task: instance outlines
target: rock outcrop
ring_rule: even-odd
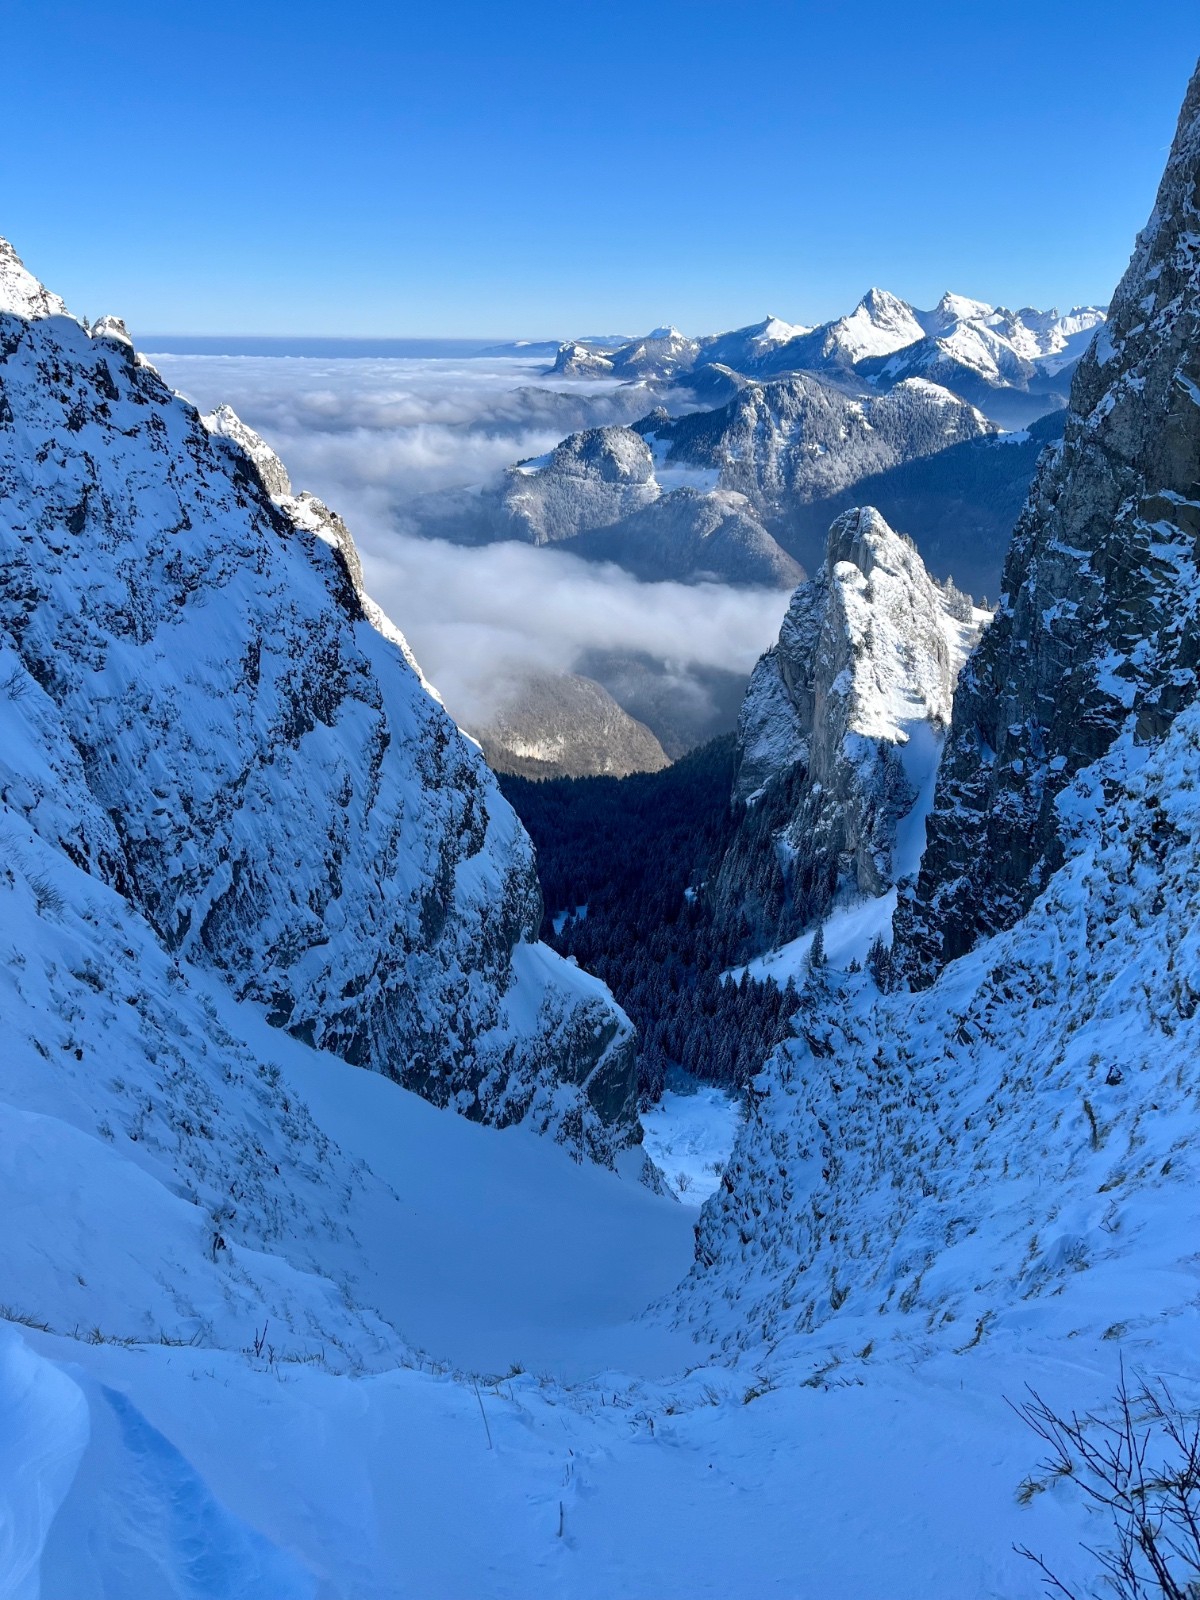
[[[870,507],[847,512],[830,528],[824,566],[794,594],[777,643],[755,667],[739,719],[734,800],[750,808],[717,874],[715,897],[722,921],[743,917],[759,949],[782,942],[827,913],[837,896],[881,896],[917,867],[928,806],[959,670],[985,619],[967,597],[930,579],[915,548]]]
[[[259,1005],[277,1027],[481,1121],[531,1124],[606,1162],[638,1138],[632,1028],[603,988],[535,943],[542,910],[530,844],[481,761],[419,679],[400,636],[368,600],[349,532],[316,500],[292,497],[276,457],[229,413],[204,421],[134,351],[125,333],[106,319],[91,336],[0,245],[0,632],[5,690],[31,731],[0,752],[0,797],[24,829],[126,899],[173,961],[218,971],[238,999]]]
[[[1200,81],[1192,81],[1153,213],[1112,303],[1109,318],[1075,372],[1063,444],[1043,462],[1014,535],[997,618],[962,679],[915,903],[903,909],[900,931],[907,971],[922,983],[981,936],[1009,926],[1031,905],[1062,861],[1076,806],[1064,807],[1059,798],[1075,776],[1120,741],[1135,753],[1162,733],[1197,693],[1200,506],[1200,127]]]

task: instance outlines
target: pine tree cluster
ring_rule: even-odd
[[[730,735],[700,747],[660,773],[616,778],[533,780],[502,776],[501,786],[534,840],[546,911],[541,937],[606,982],[639,1030],[639,1089],[645,1105],[661,1096],[668,1070],[679,1067],[701,1081],[732,1088],[743,1088],[788,1029],[799,1000],[794,986],[753,980],[725,981],[720,975],[746,952],[750,930],[739,921],[728,927],[714,911],[709,882],[745,818],[730,807],[735,742]]]

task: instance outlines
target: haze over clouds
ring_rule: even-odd
[[[345,518],[360,548],[371,592],[408,637],[424,670],[459,721],[479,726],[530,672],[571,672],[590,651],[645,653],[667,664],[681,694],[706,695],[689,670],[717,667],[745,673],[776,635],[788,596],[780,591],[732,589],[717,584],[640,583],[618,567],[588,563],[565,552],[511,543],[469,549],[404,534],[403,509],[414,496],[432,489],[481,483],[518,458],[543,453],[573,428],[634,420],[654,403],[642,389],[599,384],[564,395],[540,377],[540,364],[507,359],[460,361],[151,355],[167,380],[206,410],[227,402],[274,447],[286,463],[296,488],[312,490]]]

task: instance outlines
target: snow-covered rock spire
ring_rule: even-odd
[[[734,799],[750,804],[752,813],[721,868],[716,893],[726,919],[734,906],[772,944],[824,915],[838,895],[881,895],[916,867],[922,836],[921,826],[951,709],[957,673],[985,618],[963,597],[931,580],[912,541],[893,531],[877,510],[868,506],[843,513],[830,528],[824,564],[815,577],[796,589],[776,644],[757,664],[740,713]],[[771,916],[773,899],[785,903]]]

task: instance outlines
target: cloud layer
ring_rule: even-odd
[[[588,564],[566,552],[509,543],[468,549],[401,533],[403,508],[415,495],[432,489],[480,483],[517,458],[543,453],[573,428],[636,418],[653,403],[644,392],[598,384],[567,394],[556,392],[532,364],[512,360],[422,361],[153,355],[165,378],[206,410],[226,401],[279,452],[297,487],[314,491],[344,517],[358,542],[372,594],[407,635],[423,668],[459,721],[479,726],[530,672],[572,671],[589,651],[641,653],[666,662],[682,681],[699,666],[746,672],[776,634],[788,598],[777,591],[737,590],[714,584],[640,583],[617,567]]]

